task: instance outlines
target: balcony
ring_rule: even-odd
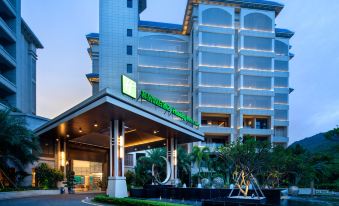
[[[1,90],[8,94],[15,94],[16,92],[16,86],[10,81],[6,78],[4,76],[0,75],[0,90]]]
[[[16,62],[14,58],[6,51],[4,47],[0,44],[0,64],[4,64],[8,66],[8,67],[13,69],[14,68],[16,67]]]
[[[15,4],[14,6],[10,0],[1,0],[0,3],[0,14],[8,16],[8,17],[12,17],[12,18],[16,17],[16,13]]]
[[[9,43],[14,43],[16,42],[16,38],[15,34],[3,19],[3,18],[0,17],[0,39],[4,39]]]

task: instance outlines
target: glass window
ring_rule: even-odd
[[[288,71],[289,69],[289,62],[287,61],[283,61],[275,60],[275,71]]]
[[[139,47],[140,49],[157,50],[175,52],[183,52],[187,53],[188,49],[188,42],[184,40],[170,36],[162,35],[153,35],[149,36],[141,37],[139,41]]]
[[[288,96],[289,96],[288,94],[284,94],[276,93],[274,98],[274,102],[278,104],[288,104]]]
[[[283,137],[287,137],[288,136],[287,133],[288,133],[287,131],[287,127],[278,126],[280,127],[275,127],[275,136]]]
[[[288,111],[286,110],[275,110],[274,115],[275,115],[275,119],[280,120],[288,120]]]
[[[247,29],[259,30],[266,31],[270,31],[274,30],[272,28],[273,24],[272,23],[272,19],[266,15],[259,13],[253,13],[246,15],[244,18],[244,27]]]
[[[139,57],[139,65],[152,67],[167,68],[172,68],[187,69],[188,67],[188,60],[185,58],[173,58],[165,57],[147,56],[142,55],[140,56]]]
[[[212,107],[230,107],[231,105],[231,94],[212,93],[201,93],[201,105],[199,106]]]
[[[128,45],[127,48],[127,55],[132,55],[133,54],[133,50],[132,46]]]
[[[232,27],[232,15],[226,11],[222,9],[216,8],[211,8],[202,12],[202,24],[205,25],[215,26],[226,27]]]
[[[218,47],[232,47],[232,35],[228,34],[210,33],[206,32],[202,32],[202,45]]]
[[[232,85],[232,78],[231,74],[227,74],[211,73],[202,73],[201,76],[201,86],[209,86],[226,87],[231,87]]]
[[[268,124],[269,126],[269,119],[267,118],[256,118],[256,129],[267,129],[269,128]]]
[[[127,35],[128,37],[132,37],[133,35],[133,30],[131,29],[127,29]]]
[[[287,88],[289,86],[288,79],[287,77],[275,77],[274,82],[275,87],[278,88]]]
[[[268,38],[257,37],[249,36],[245,36],[244,39],[244,49],[260,50],[265,51],[273,51],[272,47],[272,39]]]
[[[269,96],[262,96],[248,95],[244,95],[243,98],[243,106],[244,108],[248,108],[271,109],[271,97]]]
[[[167,75],[156,73],[140,72],[139,75],[139,82],[145,83],[160,84],[182,85],[187,85],[188,83],[188,77],[187,75],[171,74],[165,74]]]
[[[271,90],[271,78],[269,77],[250,76],[245,75],[244,77],[243,75],[243,88],[250,89],[264,89]]]
[[[249,56],[244,56],[243,59],[243,68],[248,69],[253,69],[264,70],[271,71],[272,69],[272,59],[267,57],[263,57]]]
[[[228,54],[216,53],[205,52],[201,52],[202,57],[201,62],[201,66],[205,66],[220,67],[231,67],[232,61],[232,55]]]
[[[255,121],[254,117],[245,117],[244,115],[243,120],[243,127],[246,128],[254,128],[255,126]]]
[[[127,73],[132,73],[133,71],[132,64],[127,64]]]
[[[127,0],[127,7],[129,8],[133,8],[133,0]]]
[[[202,113],[201,120],[201,124],[204,126],[209,126],[226,127],[230,127],[229,122],[229,116],[225,114],[218,114]]]
[[[289,52],[289,46],[283,42],[278,40],[275,40],[275,53],[278,55],[283,55],[288,56]]]

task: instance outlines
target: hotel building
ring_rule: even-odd
[[[0,3],[0,109],[5,110],[9,109],[14,112],[10,114],[24,118],[31,130],[36,128],[46,121],[46,119],[36,116],[36,73],[37,49],[42,49],[43,47],[39,40],[21,17],[21,0],[1,0]]]
[[[290,51],[289,39],[294,35],[293,31],[276,27],[275,20],[284,6],[278,2],[259,0],[188,0],[183,25],[145,21],[141,21],[139,16],[146,8],[146,0],[100,0],[100,32],[88,34],[87,38],[90,47],[88,51],[92,60],[92,73],[86,75],[93,88],[93,95],[106,88],[112,89],[113,93],[119,93],[121,89],[120,76],[124,74],[135,80],[137,84],[138,91],[145,90],[167,103],[179,109],[200,123],[199,130],[205,134],[205,141],[197,144],[209,146],[213,148],[222,144],[226,144],[239,138],[254,138],[258,141],[269,140],[275,145],[287,146],[288,142],[289,110],[289,95],[292,90],[289,84],[289,62],[294,56]]]

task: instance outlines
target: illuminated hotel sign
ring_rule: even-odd
[[[195,126],[199,126],[199,123],[193,120],[193,119],[182,112],[179,111],[173,107],[166,103],[155,97],[143,90],[142,90],[140,95],[141,99],[145,100],[150,103],[161,108],[166,111],[175,116],[176,116],[182,120]]]
[[[140,96],[141,99],[146,101],[162,109],[186,122],[198,127],[199,123],[195,121],[184,113],[180,111],[179,111],[175,108],[164,102],[154,96],[143,90],[142,89]],[[122,93],[134,99],[137,99],[137,91],[136,82],[129,78],[123,75],[122,76],[121,78],[122,82]]]
[[[129,78],[123,75],[122,76],[122,81],[121,79],[122,85],[122,93],[135,99],[137,98],[137,91],[136,82]]]

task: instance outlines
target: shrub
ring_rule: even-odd
[[[115,204],[113,205],[124,206],[185,206],[182,204],[178,204],[163,202],[152,201],[148,200],[144,200],[129,198],[111,198],[107,196],[103,195],[99,195],[94,198],[94,201],[102,203]]]
[[[37,167],[36,168],[36,175],[38,186],[39,187],[45,189],[57,188],[57,182],[62,181],[64,178],[64,176],[62,172],[58,170],[50,168],[46,163],[42,163]]]

